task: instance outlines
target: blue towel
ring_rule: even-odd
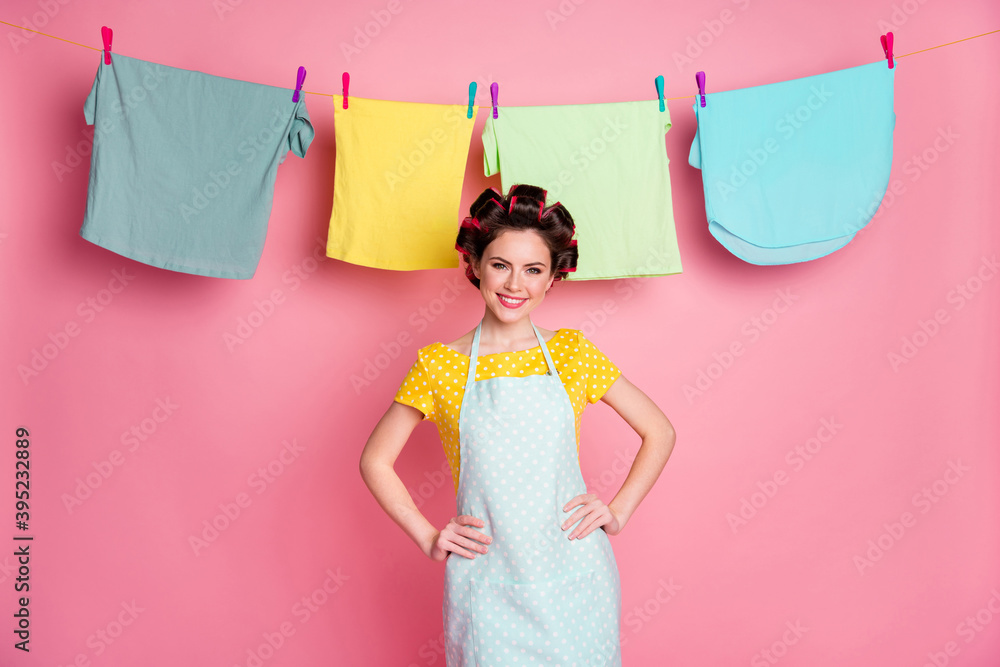
[[[215,277],[248,279],[254,275],[262,253],[272,202],[277,169],[290,151],[303,158],[314,134],[302,93],[297,103],[292,101],[293,89],[251,83],[152,63],[113,53],[111,65],[101,61],[84,108],[86,122],[95,126],[87,205],[80,235],[87,240],[128,258],[170,270]]]
[[[768,265],[801,262],[824,256],[844,246],[869,222],[886,191],[891,169],[894,125],[893,92],[895,70],[884,61],[793,80],[749,88],[707,94],[704,109],[696,96],[697,129],[688,158],[691,166],[701,169],[709,228],[714,237],[733,254],[750,263]]]

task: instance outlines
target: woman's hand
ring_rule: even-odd
[[[432,560],[443,561],[448,557],[449,552],[453,552],[471,559],[475,558],[475,552],[486,553],[489,549],[485,545],[492,542],[492,538],[469,526],[476,526],[481,527],[485,525],[481,519],[467,515],[461,515],[451,519],[447,525],[437,534],[431,546],[429,556]]]
[[[580,494],[573,498],[563,507],[563,511],[568,511],[574,507],[581,506],[563,522],[561,529],[564,530],[581,519],[581,523],[569,534],[568,539],[579,539],[585,537],[598,527],[602,527],[608,535],[617,535],[623,527],[617,514],[594,493]]]

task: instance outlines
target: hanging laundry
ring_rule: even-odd
[[[459,223],[459,208],[465,168],[475,118],[467,119],[467,106],[401,102],[361,98],[348,95],[348,109],[343,108],[343,95],[333,95],[336,148],[333,203],[326,252],[327,256],[355,264],[381,269],[404,270],[455,268],[459,265],[455,244]]]
[[[496,120],[489,114],[483,132],[484,170],[487,177],[500,172],[503,192],[515,183],[527,183],[547,189],[547,199],[565,205],[576,223],[579,254],[577,271],[567,276],[570,281],[668,275],[682,272],[674,223],[665,134],[671,126],[668,110],[660,112],[658,100],[577,105],[499,107]]]
[[[252,279],[263,250],[278,165],[284,161],[289,150],[303,158],[314,135],[303,97],[293,103],[293,89],[251,83],[152,63],[114,53],[111,64],[100,64],[84,108],[86,122],[95,126],[87,206],[80,237],[133,260],[174,271],[223,278]]]
[[[689,154],[689,165],[701,169],[709,230],[717,240],[733,254],[750,263],[762,265],[785,264],[813,260],[842,248],[870,221],[886,191],[891,170],[895,116],[893,105],[895,67],[890,69],[884,61],[778,83],[705,95],[705,108],[696,96],[697,129]]]

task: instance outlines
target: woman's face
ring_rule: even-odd
[[[487,246],[478,267],[474,265],[473,269],[480,282],[480,290],[487,306],[501,322],[514,322],[528,315],[543,299],[554,280],[549,249],[539,234],[532,230],[511,230],[503,233]]]

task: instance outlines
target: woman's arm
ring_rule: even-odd
[[[621,374],[604,394],[601,399],[615,410],[633,429],[642,438],[642,443],[624,483],[608,507],[618,519],[618,527],[612,534],[619,534],[631,516],[656,481],[672,452],[677,437],[672,424],[655,403]]]
[[[363,450],[359,464],[362,479],[383,509],[421,549],[426,555],[430,556],[438,531],[419,511],[402,481],[394,470],[394,463],[413,430],[423,420],[423,412],[413,407],[394,400],[373,430]]]

